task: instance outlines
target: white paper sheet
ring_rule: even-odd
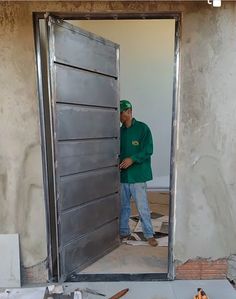
[[[161,247],[167,247],[168,245],[168,236],[164,236],[166,237],[159,238],[157,239],[158,243],[158,246]]]
[[[160,232],[161,226],[163,221],[159,221],[159,218],[155,219],[152,219],[152,221],[151,219],[154,231],[155,232]],[[135,232],[142,232],[142,230],[141,221],[139,221],[134,231]]]

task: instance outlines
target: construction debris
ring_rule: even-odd
[[[158,221],[160,220],[157,218],[155,219],[151,219],[152,225],[155,232],[160,232],[161,227],[162,225],[162,221]],[[134,230],[135,233],[140,232],[142,232],[142,227],[140,219],[136,226]]]
[[[154,236],[158,243],[159,248],[160,247],[166,247],[168,246],[168,242],[169,220],[169,216],[154,212],[151,212],[151,218],[152,224],[155,234]],[[121,241],[127,245],[138,246],[147,246],[148,244],[143,234],[141,222],[139,218],[139,215],[133,215],[130,217],[129,224],[131,232],[131,237],[128,239],[123,239],[125,240]]]
[[[46,293],[44,298],[47,299],[67,298],[70,299],[82,299],[84,298],[84,294],[93,294],[93,295],[105,297],[107,295],[98,292],[95,290],[87,288],[76,288],[69,291],[70,292],[66,291],[65,290],[63,285],[51,285],[47,287]]]
[[[94,295],[101,296],[105,297],[107,295],[98,292],[95,290],[94,290],[87,288],[79,288],[75,289],[75,291],[79,291],[83,293],[93,294]]]
[[[64,289],[62,285],[50,285],[46,288],[48,288],[48,292],[50,295],[53,294],[62,294],[64,293]]]

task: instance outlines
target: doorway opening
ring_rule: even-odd
[[[66,15],[57,17],[46,16],[46,22],[42,14],[35,14],[35,29],[41,121],[42,143],[44,162],[44,177],[48,227],[48,241],[50,277],[57,280],[77,281],[90,280],[94,281],[115,280],[159,280],[173,279],[174,275],[172,250],[173,244],[173,228],[174,162],[176,127],[177,73],[179,46],[179,15],[150,15],[145,17],[140,15],[102,16],[95,15],[87,16]],[[136,241],[119,244],[117,228],[118,214],[119,190],[117,179],[119,147],[119,101],[122,97],[129,100],[133,103],[134,117],[146,123],[151,128],[154,144],[154,152],[152,162],[153,180],[148,183],[148,197],[156,237],[159,242],[159,247],[150,247],[144,242],[136,209],[133,201],[131,202],[132,210],[130,221]],[[92,56],[85,65],[84,58],[79,62],[68,57],[72,55],[84,55],[80,46],[78,53],[68,50],[76,46],[72,44],[65,52],[68,56],[63,60],[57,59],[61,54],[61,48],[68,32],[72,32],[71,40],[75,41],[75,32],[86,38],[85,44],[92,43],[91,47],[96,50],[96,64],[99,59],[97,55],[113,57],[113,62],[100,61],[97,65],[91,66]],[[90,251],[99,243],[110,243],[109,247],[98,245],[102,248],[100,253]],[[104,217],[109,216],[104,223],[98,222],[97,214],[105,212]],[[78,264],[77,257],[83,250],[83,262]],[[84,201],[77,203],[78,198],[89,197],[88,202]],[[102,115],[106,116],[106,122],[100,127]],[[87,48],[84,57],[92,55]],[[76,119],[70,125],[66,119]],[[95,121],[94,126],[89,127],[93,117]],[[74,231],[73,235],[67,236],[70,231]],[[105,45],[105,50],[100,48],[101,44]],[[62,83],[69,88],[62,89]],[[68,30],[65,35],[61,28]],[[93,256],[86,260],[86,255]],[[93,230],[87,231],[86,226]],[[110,234],[109,239],[103,238]],[[89,242],[92,247],[86,247]],[[84,129],[77,130],[77,126]],[[83,189],[84,196],[80,196]],[[112,205],[114,209],[111,216]],[[101,239],[96,239],[99,234]],[[78,117],[82,122],[77,121]]]

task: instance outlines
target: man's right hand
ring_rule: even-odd
[[[125,158],[120,164],[120,169],[126,169],[132,165],[133,164],[133,160],[130,158]]]

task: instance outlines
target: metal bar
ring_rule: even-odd
[[[43,176],[43,180],[45,203],[46,216],[47,236],[48,267],[49,274],[49,279],[53,281],[57,280],[57,261],[58,263],[57,254],[56,231],[55,211],[54,200],[54,193],[52,181],[53,171],[52,165],[51,146],[51,140],[49,132],[50,128],[49,118],[47,117],[49,113],[48,104],[48,96],[46,68],[46,57],[45,48],[42,44],[42,25],[40,29],[40,27],[42,19],[38,14],[33,14],[34,33],[35,43],[36,63],[38,94],[39,101],[40,125],[41,148],[42,152]]]
[[[119,281],[164,281],[168,280],[168,276],[167,273],[155,273],[135,274],[114,274],[110,273],[108,274],[79,274],[68,277],[71,280],[66,280],[69,282],[97,282],[114,281],[112,282]]]
[[[174,69],[173,92],[172,120],[171,147],[170,170],[170,190],[169,213],[169,221],[168,258],[168,279],[174,280],[175,276],[175,272],[173,250],[174,243],[175,223],[174,219],[175,215],[175,198],[176,194],[175,192],[176,184],[175,179],[176,181],[175,171],[176,173],[176,166],[175,161],[176,155],[177,133],[177,126],[176,128],[177,120],[177,108],[179,85],[179,68],[180,34],[180,15],[175,22],[175,48]]]
[[[46,14],[45,17],[46,22],[45,23],[47,34],[47,44],[46,51],[47,49],[47,54],[48,90],[49,88],[48,96],[50,124],[51,145],[52,163],[52,167],[53,167],[52,171],[53,181],[52,180],[54,195],[54,205],[55,215],[56,229],[55,227],[56,232],[57,254],[57,268],[58,278],[63,281],[62,272],[61,256],[60,247],[60,224],[59,226],[60,221],[59,212],[60,208],[59,195],[60,191],[58,187],[60,178],[59,174],[57,170],[57,143],[56,128],[57,124],[55,107],[56,103],[55,98],[56,100],[55,89],[55,81],[56,73],[55,75],[54,60],[55,53],[54,49],[55,47],[54,32],[54,26],[52,26],[54,19],[48,14]]]
[[[134,20],[147,19],[173,19],[178,18],[179,12],[170,12],[172,13],[164,12],[155,12],[151,13],[147,12],[146,13],[126,12],[109,12],[105,13],[89,12],[90,13],[84,12],[76,12],[72,13],[58,12],[52,12],[52,14],[56,15],[62,19],[65,20],[118,20],[130,20],[130,19]]]

